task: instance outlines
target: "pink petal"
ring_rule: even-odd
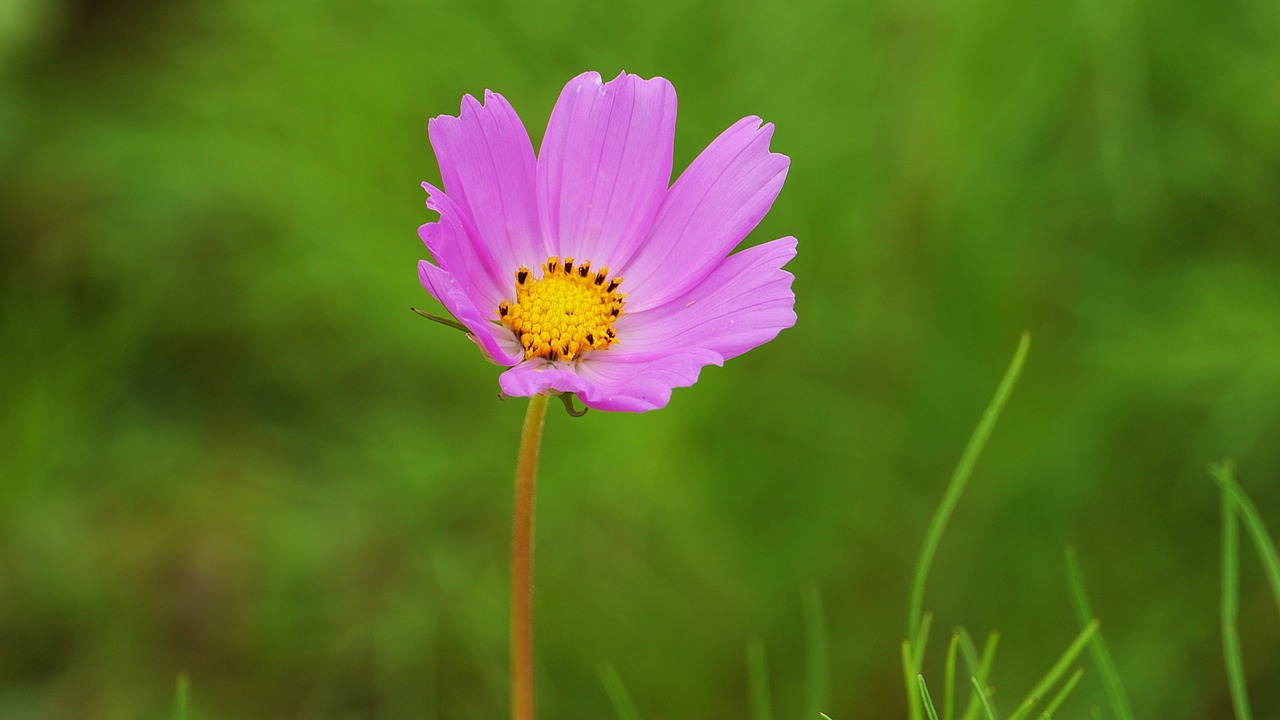
[[[441,215],[438,221],[421,225],[419,235],[441,269],[453,276],[461,287],[478,307],[496,309],[497,305],[513,292],[513,274],[500,267],[468,218],[446,194],[427,183],[422,184],[429,194],[427,206]]]
[[[537,263],[544,259],[544,246],[538,222],[535,195],[535,156],[527,131],[511,106],[501,95],[486,91],[483,106],[471,95],[464,96],[459,117],[439,116],[429,122],[429,137],[439,163],[445,190],[478,233],[477,240],[485,244],[498,268],[506,273],[514,273],[521,263]]]
[[[489,320],[489,314],[478,310],[471,295],[461,286],[456,277],[426,261],[419,261],[420,281],[430,294],[443,304],[448,311],[471,332],[469,337],[478,345],[487,358],[499,364],[510,366],[520,361],[523,355],[518,342],[511,333],[494,321]]]
[[[620,346],[635,352],[656,352],[675,349],[698,348],[709,350],[729,359],[771,340],[782,330],[795,325],[793,275],[781,268],[795,256],[797,241],[791,237],[784,237],[731,255],[685,295],[663,306],[638,313],[625,312],[616,324]]]
[[[689,350],[677,352],[635,353],[612,349],[593,353],[570,365],[537,359],[523,362],[500,375],[500,384],[506,395],[527,396],[551,391],[576,392],[586,406],[599,410],[641,412],[664,407],[669,401],[673,387],[691,386],[696,380],[702,367],[723,362],[717,354],[704,350]]]
[[[783,184],[790,161],[786,156],[768,151],[774,127],[755,117],[747,117],[734,124],[718,137],[691,164],[667,194],[648,238],[623,268],[631,311],[640,311],[657,306],[680,296],[715,268],[759,223],[771,206]]]
[[[599,74],[589,71],[567,83],[550,117],[537,162],[537,198],[543,231],[550,255],[568,256],[593,263],[597,268],[616,263],[646,236],[670,180],[677,98],[671,84],[663,78],[644,79],[624,73],[602,85]]]

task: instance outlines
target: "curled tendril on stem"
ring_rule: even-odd
[[[581,410],[575,410],[573,405],[574,393],[562,393],[557,396],[562,402],[567,413],[573,417],[581,417],[588,413],[589,408],[584,406]]]

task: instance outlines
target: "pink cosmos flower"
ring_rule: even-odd
[[[665,406],[673,388],[694,384],[703,366],[717,364],[766,342],[795,323],[792,275],[781,268],[796,254],[796,239],[786,237],[730,254],[769,210],[785,179],[790,159],[768,149],[774,126],[749,116],[728,127],[670,186],[676,107],[673,85],[661,77],[648,80],[624,73],[608,83],[593,71],[570,80],[557,100],[537,157],[524,125],[503,96],[486,91],[484,104],[467,95],[458,117],[442,116],[430,120],[429,137],[440,166],[444,190],[425,183],[429,206],[441,219],[421,226],[420,235],[437,263],[419,262],[420,282],[466,329],[487,358],[508,368],[498,379],[503,393],[514,396],[575,392],[589,408],[640,412]]]

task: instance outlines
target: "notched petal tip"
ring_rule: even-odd
[[[647,78],[636,73],[630,73],[623,69],[616,77],[609,81],[606,85],[622,80],[642,84],[655,84],[669,87],[673,87],[670,81],[664,77],[657,75]]]
[[[766,161],[774,162],[781,161],[788,166],[791,159],[787,155],[773,151],[770,148],[776,127],[773,122],[763,120],[760,116],[750,115],[742,118],[725,130],[717,140],[727,139],[737,134],[750,135],[750,139],[745,142],[748,144],[762,142],[766,148],[770,149],[765,157]]]
[[[657,90],[674,95],[674,87],[669,80],[661,76],[655,76],[648,78],[623,70],[606,82],[598,71],[585,71],[566,83],[566,90],[571,89],[576,92],[593,89],[603,94],[620,91],[625,87],[633,90],[642,86],[658,86]]]
[[[474,121],[475,117],[486,108],[476,97],[468,93],[462,99],[460,107],[460,113],[458,117],[460,121]]]
[[[425,202],[427,208],[433,211],[440,212],[440,198],[445,196],[444,191],[429,182],[423,181],[420,186],[427,192],[428,196]]]

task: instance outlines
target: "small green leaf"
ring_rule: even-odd
[[[575,394],[571,392],[567,393],[560,393],[558,396],[562,402],[567,413],[573,417],[581,417],[588,413],[589,408],[584,406],[580,411],[574,409],[573,401]]]
[[[461,331],[469,334],[470,330],[464,325],[456,320],[428,313],[417,308],[409,308],[414,312],[419,315],[435,322]]]

